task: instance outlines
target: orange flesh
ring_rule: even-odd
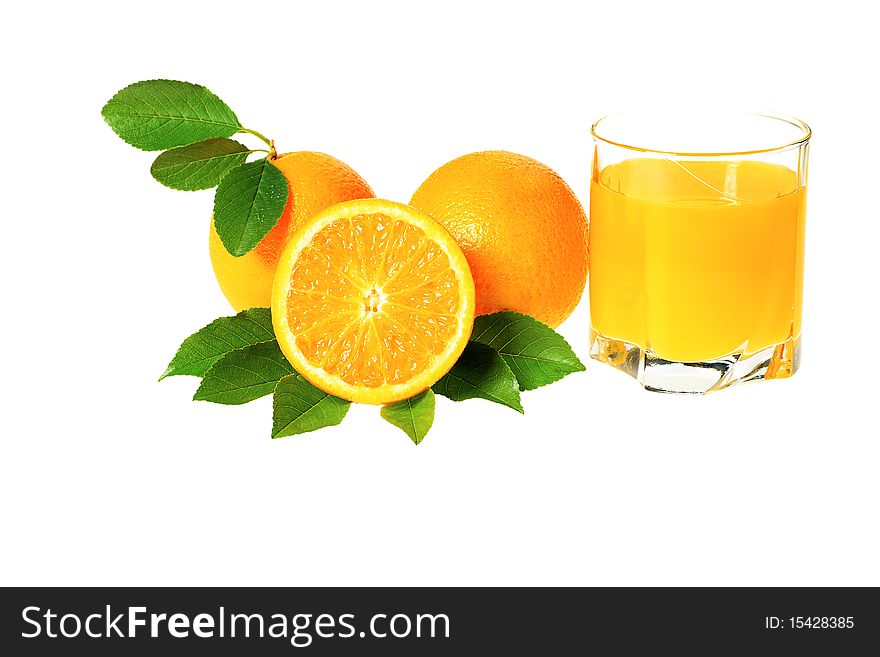
[[[320,230],[300,253],[293,268],[286,306],[288,325],[304,358],[311,364],[349,384],[371,388],[406,382],[427,368],[455,337],[459,329],[458,315],[462,302],[458,279],[446,253],[418,227],[380,213],[370,213],[337,220]]]

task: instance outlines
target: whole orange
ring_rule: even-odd
[[[272,163],[286,176],[289,187],[287,204],[277,224],[253,250],[243,256],[235,257],[228,253],[211,223],[209,242],[210,256],[216,277],[225,296],[236,311],[254,307],[270,307],[273,279],[280,256],[291,236],[308,220],[326,208],[340,202],[374,197],[372,189],[354,170],[336,158],[317,152],[294,152],[278,156]]]
[[[583,293],[588,269],[587,217],[574,193],[556,172],[534,159],[504,151],[485,151],[462,156],[435,170],[414,194],[409,204],[428,213],[451,233],[465,254],[473,274],[476,293],[476,315],[505,310],[514,310],[530,315],[554,328],[571,314]]]

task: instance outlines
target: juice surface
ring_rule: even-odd
[[[667,159],[635,158],[595,171],[591,186],[590,237],[590,299],[592,328],[606,337],[632,343],[666,360],[685,362],[707,361],[735,353],[752,354],[800,335],[805,206],[805,187],[798,186],[797,173],[780,165],[751,161],[675,161]]]

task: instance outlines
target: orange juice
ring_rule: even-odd
[[[663,360],[682,362],[707,362],[730,356],[747,356],[775,346],[782,349],[796,345],[800,337],[804,251],[805,191],[795,171],[781,165],[752,160],[708,161],[637,157],[594,171],[591,186],[590,236],[590,302],[592,330],[607,341],[621,341]]]

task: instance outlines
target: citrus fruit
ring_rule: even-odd
[[[272,294],[272,315],[275,334],[283,352],[296,370],[319,389],[354,402],[381,404],[408,398],[428,388],[450,369],[466,346],[472,329],[474,314],[474,283],[464,254],[447,231],[420,210],[386,200],[368,199],[336,204],[317,214],[293,236],[279,259]]]
[[[555,171],[533,159],[505,151],[487,151],[465,155],[446,164],[430,175],[414,194],[409,204],[428,213],[452,234],[468,259],[476,286],[476,314],[481,315],[503,310],[514,310],[530,315],[554,328],[571,314],[583,293],[588,269],[587,220],[583,208],[570,188]]]
[[[316,213],[331,205],[342,201],[372,197],[373,193],[368,184],[353,170],[344,163],[326,154],[314,152],[294,152],[279,156],[272,162],[285,176],[289,185],[288,201],[283,213],[276,225],[252,251],[237,258],[228,253],[211,223],[209,243],[210,256],[216,277],[225,296],[236,311],[254,307],[269,307],[272,283],[279,256],[290,236]]]

